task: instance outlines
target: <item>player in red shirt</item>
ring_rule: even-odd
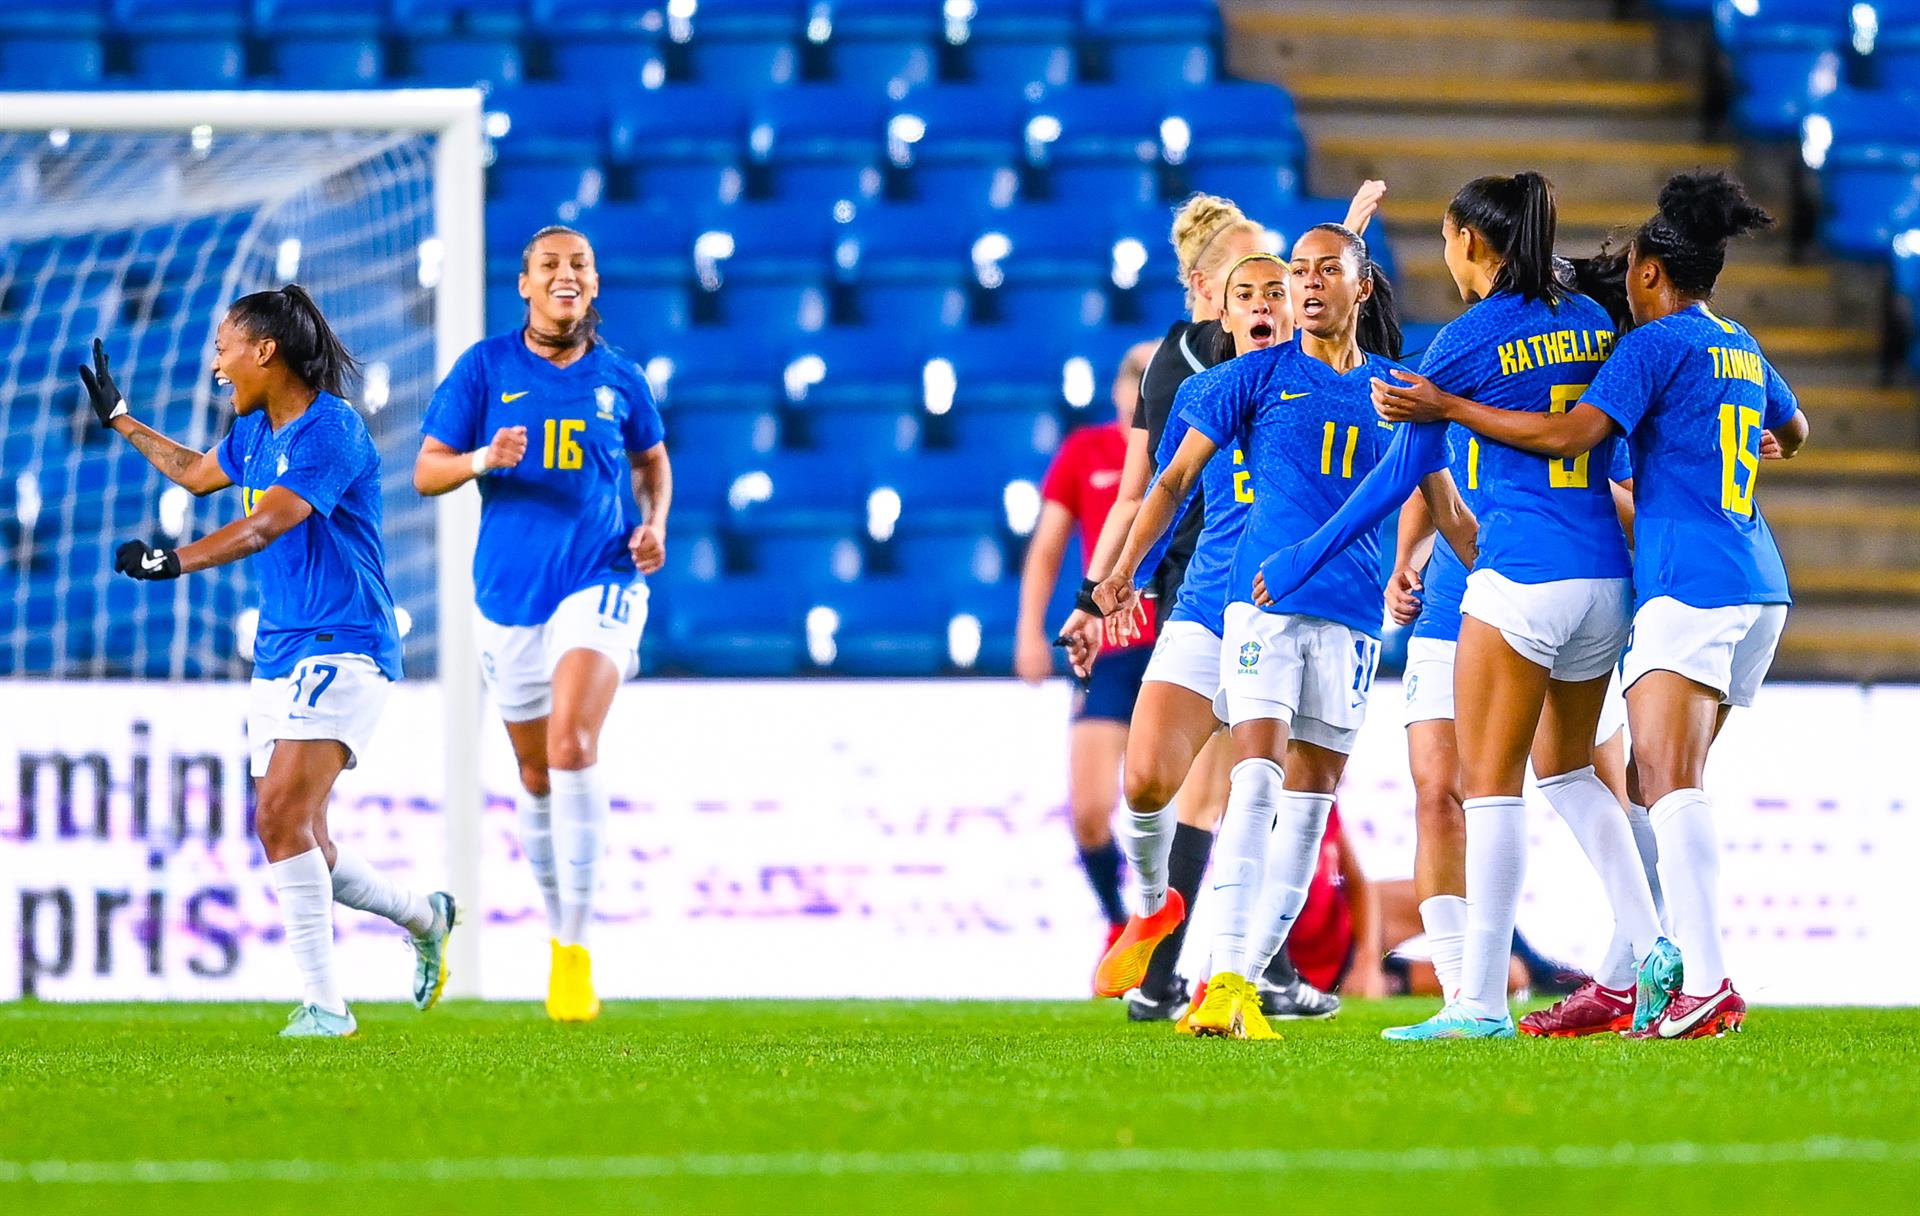
[[[1067,436],[1047,472],[1042,486],[1043,509],[1028,548],[1022,576],[1015,656],[1016,675],[1032,684],[1055,675],[1055,648],[1044,617],[1073,531],[1079,530],[1083,560],[1095,547],[1101,529],[1117,497],[1126,450],[1126,432],[1138,401],[1140,378],[1156,346],[1149,341],[1128,349],[1111,389],[1117,422],[1083,427]],[[1128,914],[1122,895],[1122,855],[1112,836],[1111,819],[1119,798],[1119,773],[1135,700],[1150,653],[1153,633],[1150,622],[1141,635],[1122,648],[1110,638],[1085,685],[1075,691],[1070,739],[1069,798],[1072,830],[1080,858],[1109,927],[1102,951],[1125,926]]]

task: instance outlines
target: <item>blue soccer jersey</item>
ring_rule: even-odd
[[[478,480],[484,506],[474,560],[476,603],[488,620],[501,625],[543,625],[565,597],[594,586],[631,583],[640,579],[628,549],[629,535],[642,520],[631,489],[629,453],[644,452],[664,440],[664,427],[647,379],[634,362],[602,343],[564,369],[532,353],[518,331],[477,342],[459,360],[431,399],[422,432],[462,452],[486,446],[500,427],[525,426],[528,446],[519,466],[494,470]]]
[[[1479,566],[1526,584],[1566,579],[1627,577],[1631,568],[1606,477],[1612,450],[1610,446],[1570,459],[1549,458],[1479,437],[1468,449],[1466,485],[1479,490]],[[1527,412],[1565,412],[1579,400],[1616,344],[1616,336],[1606,311],[1587,297],[1572,294],[1555,306],[1504,291],[1479,302],[1442,330],[1424,354],[1420,372],[1443,390],[1490,407]]]
[[[1762,431],[1787,424],[1799,409],[1794,395],[1744,328],[1696,305],[1629,332],[1582,399],[1609,415],[1629,437],[1635,480],[1635,590],[1640,603],[1666,595],[1696,608],[1791,602],[1785,569],[1775,540],[1754,499]]]
[[[402,677],[401,647],[392,598],[385,576],[379,456],[364,421],[346,401],[321,392],[303,414],[275,431],[264,409],[239,417],[216,449],[217,462],[242,493],[243,511],[251,516],[265,491],[277,486],[292,492],[313,507],[310,515],[254,556],[261,596],[254,662],[255,678],[272,679],[288,675],[302,659],[322,654],[364,654],[391,680]]]
[[[1201,477],[1202,527],[1195,541],[1169,620],[1185,620],[1199,623],[1217,635],[1223,632],[1228,583],[1233,559],[1254,498],[1251,472],[1246,466],[1243,454],[1237,446],[1219,451],[1206,463]],[[1165,468],[1191,427],[1182,417],[1174,416],[1163,431],[1155,467]]]
[[[1247,354],[1190,378],[1180,389],[1175,412],[1225,451],[1237,446],[1245,455],[1254,501],[1229,574],[1227,602],[1252,602],[1253,577],[1266,557],[1310,535],[1331,517],[1386,451],[1393,428],[1377,419],[1370,401],[1370,380],[1400,365],[1374,354],[1344,375],[1301,351],[1297,342]],[[1276,599],[1266,611],[1319,617],[1378,638],[1384,614],[1384,583],[1378,532],[1370,532],[1343,549],[1298,588]]]

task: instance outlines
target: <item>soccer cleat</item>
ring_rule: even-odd
[[[1110,943],[1095,972],[1094,993],[1102,997],[1120,996],[1141,985],[1156,947],[1181,924],[1185,917],[1185,901],[1178,890],[1169,889],[1162,907],[1152,915],[1131,917],[1118,935]]]
[[[1414,1025],[1388,1028],[1381,1032],[1381,1038],[1390,1041],[1422,1041],[1480,1039],[1504,1039],[1516,1037],[1516,1030],[1510,1015],[1503,1014],[1497,1018],[1481,1016],[1452,1003],[1425,1021]]]
[[[1250,1041],[1278,1041],[1283,1037],[1271,1028],[1262,1012],[1258,993],[1254,983],[1242,980],[1243,990],[1239,1008],[1240,1036]]]
[[[1674,996],[1680,990],[1684,976],[1683,960],[1677,947],[1666,937],[1657,939],[1647,956],[1640,962],[1637,973],[1635,1000],[1631,1028],[1635,1032],[1643,1031],[1659,1019]]]
[[[351,1037],[357,1033],[357,1024],[350,1010],[338,1015],[313,1004],[302,1004],[292,1012],[285,1027],[279,1033],[280,1037],[296,1038],[305,1037],[329,1037],[340,1038]]]
[[[585,1022],[594,1020],[600,1012],[600,1002],[592,985],[590,956],[583,945],[561,945],[556,940],[553,944],[554,957],[546,1008],[550,1019],[562,1022]]]
[[[1191,1036],[1195,1034],[1191,1020],[1195,1011],[1204,1003],[1208,990],[1208,982],[1203,980],[1196,987],[1186,1009],[1177,1020],[1175,1026],[1175,1034]]]
[[[1633,991],[1608,989],[1590,978],[1571,994],[1547,1009],[1533,1011],[1520,1020],[1518,1028],[1521,1033],[1536,1037],[1581,1037],[1594,1034],[1616,1033],[1630,1029],[1633,1021],[1634,995]]]
[[[436,891],[427,898],[435,913],[435,923],[426,936],[411,939],[416,956],[416,963],[413,984],[413,1000],[418,1010],[425,1011],[433,1007],[441,997],[447,979],[446,946],[456,921],[457,910],[454,899],[449,893]]]
[[[1235,1037],[1240,1027],[1240,1010],[1246,985],[1244,978],[1237,973],[1221,972],[1214,975],[1208,983],[1205,997],[1189,1015],[1188,1022],[1193,1034],[1199,1037]]]
[[[1629,1032],[1626,1037],[1641,1039],[1691,1039],[1719,1037],[1728,1032],[1739,1033],[1747,1010],[1746,1004],[1727,978],[1715,992],[1706,996],[1695,996],[1683,993],[1674,994],[1659,1018],[1643,1029]]]
[[[1126,993],[1124,999],[1127,1009],[1127,1018],[1131,1022],[1181,1021],[1191,1005],[1183,984],[1176,980],[1174,984],[1164,995],[1157,999],[1142,988],[1136,988]]]
[[[1255,985],[1260,1013],[1270,1020],[1324,1019],[1333,1017],[1341,1007],[1340,997],[1324,992],[1297,976],[1286,985],[1272,985],[1260,979]]]

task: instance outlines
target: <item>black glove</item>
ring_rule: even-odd
[[[94,369],[82,365],[78,371],[89,396],[91,405],[101,424],[110,427],[112,419],[128,414],[128,407],[109,371],[109,362],[101,340],[97,338],[92,343]]]
[[[178,550],[161,547],[150,547],[143,541],[124,542],[116,551],[115,570],[142,581],[169,580],[180,577],[182,571]]]

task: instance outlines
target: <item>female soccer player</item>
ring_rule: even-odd
[[[1638,805],[1650,806],[1661,881],[1684,963],[1683,977],[1643,964],[1638,979],[1634,1034],[1660,1038],[1707,1037],[1740,1027],[1746,1009],[1723,962],[1716,902],[1718,847],[1703,781],[1706,755],[1731,706],[1749,705],[1772,660],[1791,599],[1777,546],[1753,499],[1762,452],[1790,459],[1804,443],[1809,428],[1794,396],[1744,328],[1718,316],[1707,305],[1732,238],[1772,222],[1723,172],[1692,172],[1671,178],[1660,194],[1658,213],[1640,227],[1629,248],[1626,288],[1636,325],[1571,408],[1550,415],[1497,410],[1421,384],[1383,388],[1378,395],[1382,415],[1394,419],[1450,419],[1491,440],[1563,462],[1577,459],[1622,431],[1630,438],[1636,474],[1635,612],[1621,679],[1627,690]]]
[[[1223,604],[1219,589],[1252,492],[1237,451],[1211,462],[1198,501],[1186,510],[1154,574],[1154,595],[1163,612],[1180,597],[1194,601],[1170,616],[1176,637],[1160,645],[1147,674],[1127,756],[1125,838],[1131,863],[1141,882],[1144,914],[1134,918],[1096,980],[1096,992],[1128,996],[1129,1017],[1139,1021],[1178,1018],[1187,1000],[1175,974],[1185,923],[1211,852],[1213,827],[1227,797],[1228,740],[1217,736],[1218,650]],[[1104,625],[1089,596],[1094,582],[1106,574],[1135,517],[1152,470],[1179,445],[1165,441],[1175,394],[1187,378],[1241,352],[1291,340],[1294,325],[1284,290],[1262,290],[1251,275],[1266,232],[1226,199],[1196,194],[1176,214],[1172,236],[1193,319],[1175,323],[1146,372],[1122,489],[1091,558],[1080,606],[1062,630],[1077,668],[1084,671],[1098,652]],[[1238,333],[1227,334],[1222,314],[1233,309],[1227,278],[1244,265],[1250,277],[1233,289],[1243,306],[1265,300],[1264,334],[1251,338],[1252,312],[1248,310]],[[1365,229],[1385,192],[1385,183],[1368,180],[1355,194],[1345,222],[1357,232]],[[1288,981],[1269,995],[1315,1014],[1330,1011],[1331,999]],[[1203,534],[1216,553],[1203,584],[1187,594],[1185,580]],[[1177,794],[1177,824],[1170,833],[1165,809]]]
[[[334,781],[370,744],[391,683],[401,676],[401,647],[384,570],[379,457],[363,420],[340,395],[358,369],[306,290],[293,286],[244,296],[232,306],[216,331],[212,372],[231,392],[236,421],[224,440],[205,454],[177,444],[133,418],[112,377],[101,341],[94,340],[94,369],[80,372],[99,422],[123,436],[166,477],[199,497],[236,484],[242,488],[243,517],[178,550],[129,540],[116,551],[116,569],[138,580],[170,579],[257,555],[261,599],[248,727],[252,775],[258,780],[256,831],[268,861],[288,940],[303,981],[304,999],[280,1034],[290,1037],[345,1037],[357,1030],[332,969],[332,902],[381,915],[408,930],[416,954],[412,999],[422,1011],[436,1003],[446,981],[445,944],[455,920],[455,901],[445,891],[423,896],[401,888],[329,838],[326,813]]]
[[[1288,271],[1290,300],[1298,329],[1294,342],[1245,356],[1194,377],[1182,388],[1176,411],[1191,427],[1145,500],[1112,571],[1095,595],[1124,634],[1135,606],[1134,573],[1216,451],[1236,443],[1245,454],[1255,498],[1229,573],[1219,672],[1237,756],[1211,887],[1220,915],[1207,996],[1189,1020],[1196,1034],[1262,1036],[1258,997],[1246,980],[1278,952],[1306,894],[1335,787],[1359,729],[1377,657],[1383,586],[1377,544],[1356,546],[1299,591],[1264,612],[1255,607],[1257,559],[1319,527],[1385,449],[1385,429],[1375,424],[1363,385],[1369,372],[1392,366],[1376,349],[1398,353],[1398,326],[1360,237],[1339,224],[1311,228],[1294,246]],[[1262,925],[1278,928],[1256,940],[1250,926],[1264,885]]]
[[[640,368],[597,337],[597,275],[593,250],[584,234],[553,225],[536,232],[524,248],[518,287],[530,310],[524,326],[470,347],[437,390],[427,410],[413,484],[424,495],[437,495],[478,480],[483,504],[474,568],[482,667],[518,761],[523,790],[518,806],[519,836],[545,901],[552,953],[546,1012],[557,1021],[588,1021],[599,1013],[585,940],[609,800],[596,766],[599,736],[619,683],[635,675],[648,598],[643,577],[662,565],[672,484],[662,421]]]
[[[1042,485],[1043,511],[1029,543],[1021,581],[1015,657],[1016,675],[1035,685],[1053,674],[1054,648],[1045,634],[1044,617],[1073,530],[1080,529],[1083,552],[1091,553],[1116,496],[1142,373],[1154,350],[1152,342],[1130,347],[1115,377],[1112,392],[1117,422],[1080,428],[1067,437],[1048,469]],[[1121,886],[1122,857],[1113,839],[1112,820],[1130,720],[1150,651],[1148,639],[1140,639],[1105,656],[1074,696],[1069,744],[1069,810],[1072,831],[1084,870],[1108,925],[1102,951],[1119,935],[1128,918]]]

